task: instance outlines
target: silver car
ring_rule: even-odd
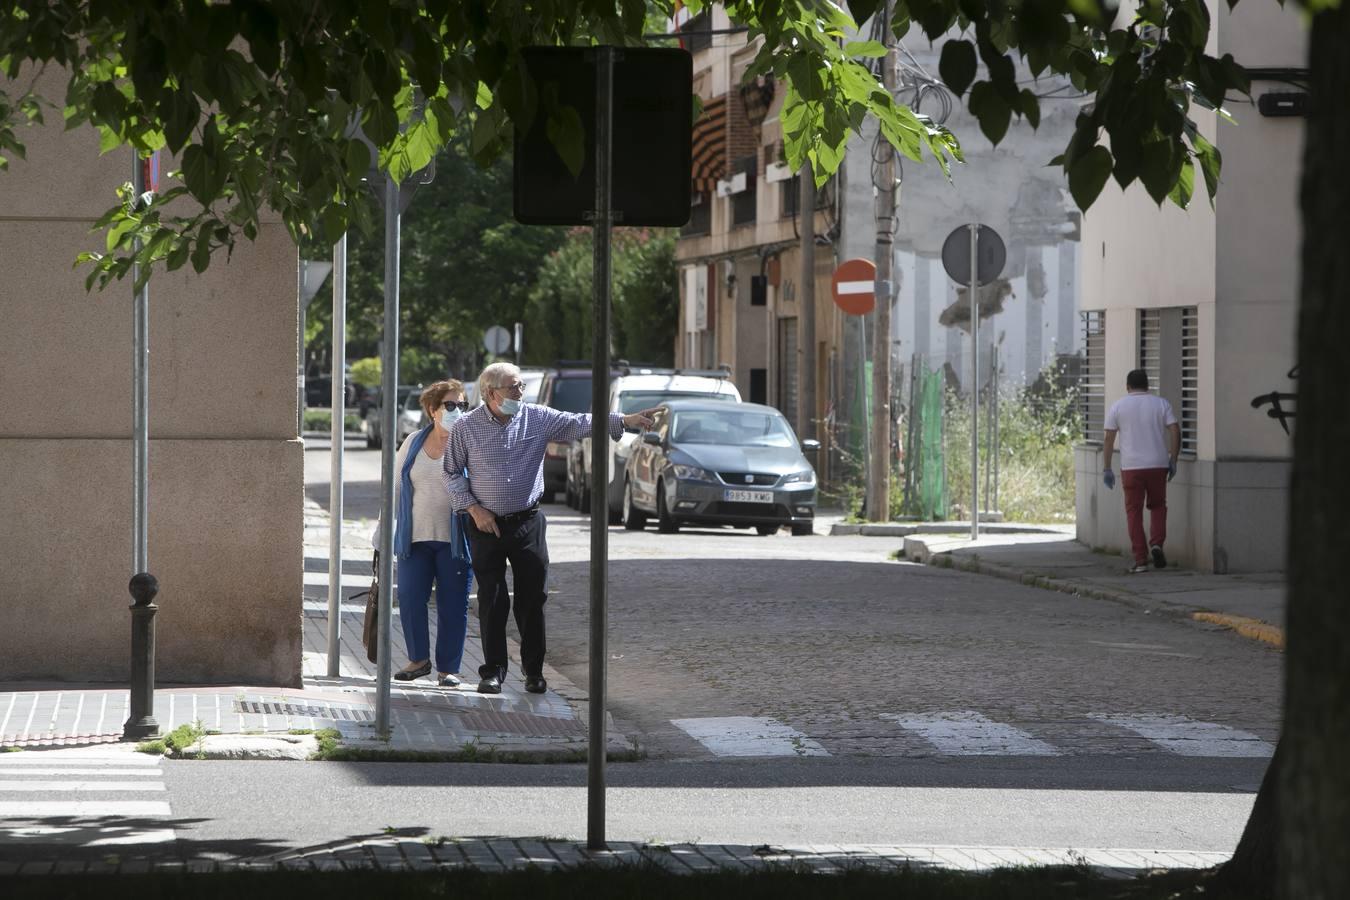
[[[658,406],[652,430],[643,434],[626,464],[622,514],[625,527],[637,531],[654,515],[661,533],[675,532],[683,524],[711,524],[753,528],[767,536],[787,524],[795,535],[812,534],[817,483],[814,469],[804,453],[819,451],[818,441],[798,441],[790,425],[777,409],[759,404],[731,404],[700,400],[675,400]]]

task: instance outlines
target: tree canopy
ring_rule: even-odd
[[[259,233],[261,208],[275,209],[297,241],[312,238],[328,245],[352,225],[368,227],[376,212],[363,183],[373,164],[399,182],[425,165],[466,123],[471,156],[482,165],[502,156],[514,128],[546,115],[564,158],[576,160],[581,139],[564,110],[536,91],[518,57],[525,46],[603,42],[630,46],[642,42],[650,13],[644,1],[540,0],[524,4],[425,0],[299,2],[287,0],[211,3],[200,0],[55,0],[42,4],[0,3],[0,71],[10,80],[0,92],[0,168],[8,155],[23,155],[22,124],[43,119],[44,102],[25,84],[41,66],[59,65],[71,73],[61,112],[68,128],[90,123],[100,131],[104,151],[129,145],[142,154],[164,149],[178,162],[179,181],[155,197],[135,198],[128,187],[98,224],[107,234],[106,253],[85,255],[91,288],[125,276],[137,261],[145,278],[156,264],[205,270],[214,252]],[[915,26],[931,39],[959,27],[967,37],[946,43],[939,71],[950,88],[965,99],[991,141],[1001,140],[1013,115],[1039,123],[1038,100],[1018,79],[1014,59],[1023,59],[1034,74],[1060,73],[1094,96],[1061,158],[1076,202],[1086,209],[1111,175],[1124,185],[1140,179],[1155,199],[1188,203],[1198,168],[1212,197],[1221,159],[1188,117],[1192,104],[1218,108],[1229,90],[1246,90],[1246,76],[1234,60],[1204,53],[1211,22],[1203,0],[1145,0],[1134,17],[1117,17],[1114,6],[1095,0],[898,0],[891,30],[901,37]],[[891,98],[868,63],[884,53],[883,43],[860,36],[857,26],[883,8],[881,0],[852,0],[846,7],[827,0],[730,0],[722,5],[760,47],[746,77],[771,73],[788,85],[781,120],[789,165],[810,163],[821,182],[839,167],[847,138],[872,116],[891,145],[916,162],[926,153],[944,167],[962,156],[955,136]],[[353,133],[357,123],[377,149],[376,159]],[[188,213],[170,203],[184,196],[195,200]],[[688,0],[693,13],[710,4]],[[671,0],[655,0],[667,14]]]

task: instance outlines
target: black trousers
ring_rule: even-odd
[[[523,674],[528,677],[541,675],[546,649],[544,608],[549,558],[546,543],[546,520],[541,512],[531,517],[509,525],[499,522],[500,537],[478,530],[470,517],[468,532],[474,571],[479,587],[478,600],[480,629],[484,663],[479,670],[480,677],[495,675],[503,678],[508,668],[506,629],[508,616],[512,609],[512,600],[506,584],[506,568],[509,562],[514,578],[514,615],[520,638]]]

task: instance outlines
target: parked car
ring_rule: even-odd
[[[538,403],[566,412],[583,413],[590,411],[591,400],[592,370],[584,361],[563,360],[553,369],[546,372],[540,388]],[[565,442],[551,442],[547,445],[543,469],[544,487],[542,502],[551,503],[555,501],[557,494],[565,491],[569,445]],[[611,378],[618,376],[620,372],[617,368],[611,371]]]
[[[402,440],[422,426],[423,413],[419,402],[422,386],[418,385],[399,385],[396,392],[398,408],[395,446],[401,445]],[[367,430],[367,448],[380,448],[383,443],[381,404],[378,398],[369,410],[366,418]]]
[[[739,403],[742,398],[727,369],[701,370],[629,366],[621,369],[610,385],[609,411],[627,414],[651,408],[665,401],[684,398]],[[587,436],[572,442],[568,455],[566,493],[568,505],[585,512],[590,512],[592,476],[591,438]],[[623,476],[628,457],[637,440],[636,433],[626,433],[617,441],[609,440],[610,454],[606,498],[611,522],[618,522],[621,514],[623,491]]]
[[[787,524],[795,536],[812,534],[816,494],[816,475],[803,451],[819,451],[817,440],[799,442],[788,421],[772,406],[702,400],[672,400],[659,406],[652,430],[643,433],[625,467],[622,522],[628,530],[641,530],[649,517],[655,517],[661,533],[675,533],[683,523],[753,527],[762,535],[771,535]]]

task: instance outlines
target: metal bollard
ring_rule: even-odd
[[[158,608],[153,601],[159,590],[158,581],[149,573],[138,573],[130,579],[129,589],[134,601],[130,608],[132,616],[132,637],[130,715],[124,726],[123,739],[134,740],[156,737],[160,732],[159,724],[154,716],[155,663],[155,627],[154,618]]]

